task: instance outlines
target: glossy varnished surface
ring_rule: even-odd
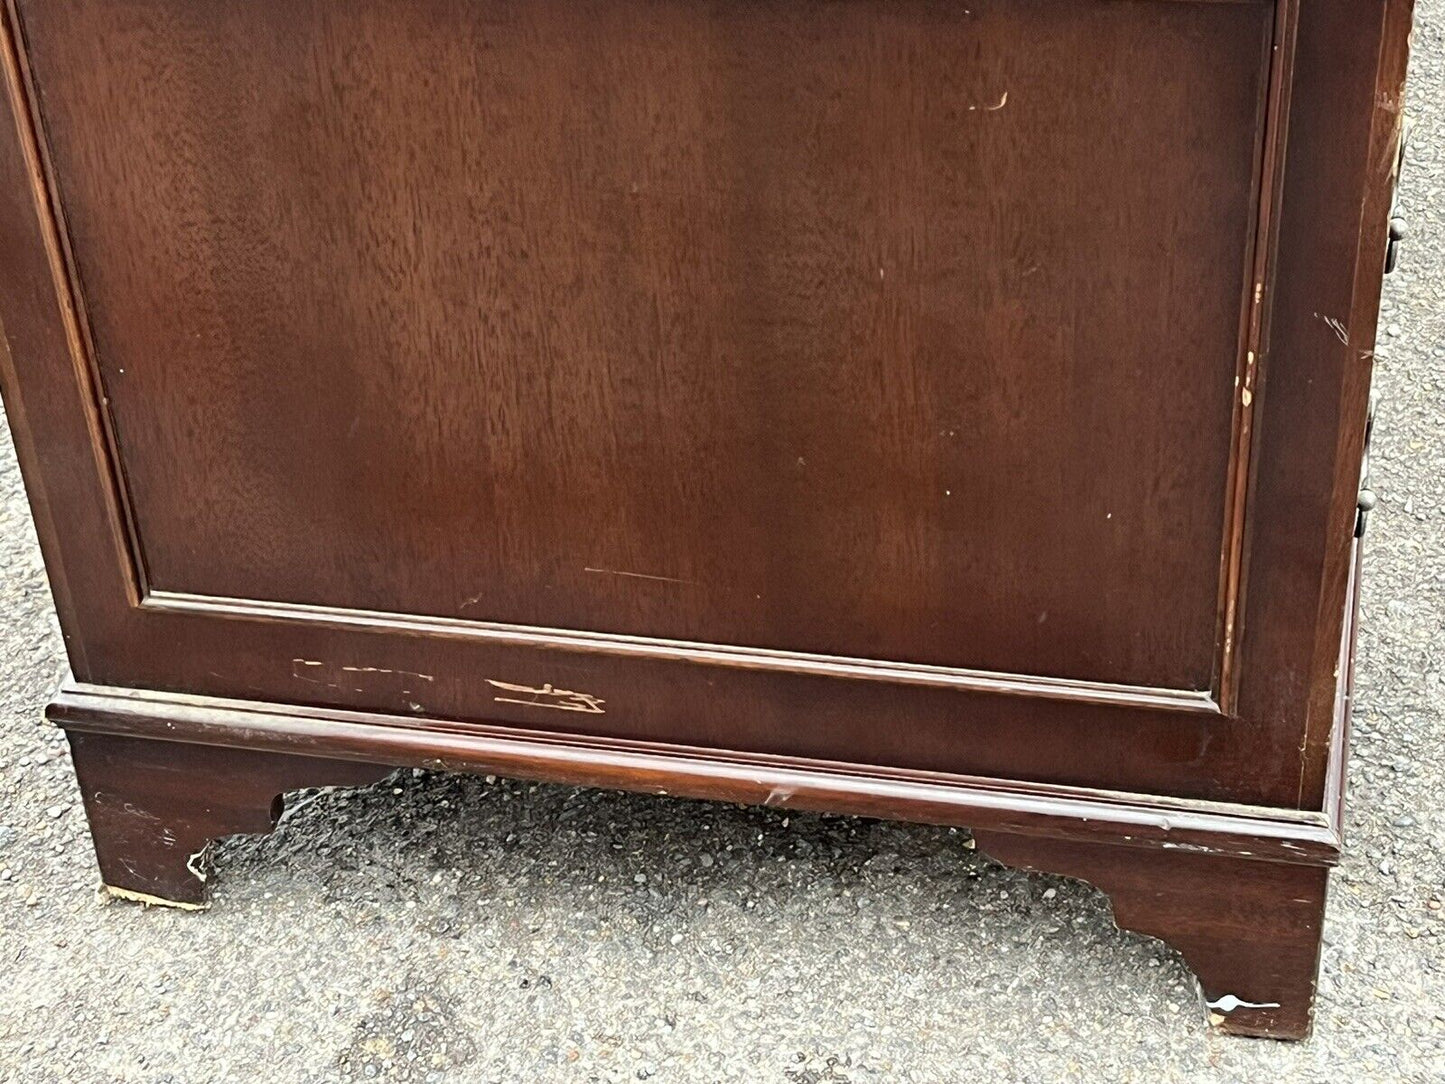
[[[1271,13],[1268,5],[1104,2],[848,3],[253,3],[73,0],[19,3],[39,105],[149,583],[157,589],[774,648],[1185,689],[1208,689],[1215,673],[1225,497]]]
[[[685,407],[718,386],[713,374],[667,366],[585,400],[553,380],[552,412],[516,395],[522,383],[504,385],[515,420],[528,404],[550,423],[506,447],[512,466],[533,468],[548,495],[559,472],[610,471],[629,454],[642,483],[616,478],[613,519],[574,522],[545,501],[472,545],[445,527],[477,525],[478,494],[449,471],[476,447],[454,439],[487,382],[522,382],[537,371],[491,363],[475,366],[475,386],[437,360],[456,355],[458,325],[437,318],[463,311],[462,290],[491,297],[517,287],[498,278],[465,282],[435,260],[438,251],[461,251],[482,263],[474,231],[441,236],[436,208],[477,196],[476,177],[458,169],[456,143],[479,146],[441,86],[473,85],[492,60],[448,40],[476,40],[483,4],[245,5],[9,0],[4,59],[8,123],[0,127],[0,382],[76,678],[87,684],[448,720],[479,733],[491,727],[1319,811],[1337,774],[1336,679],[1380,264],[1398,119],[1408,3],[1340,0],[1299,10],[1185,2],[1002,4],[975,24],[929,17],[920,5],[741,8],[775,30],[805,14],[878,22],[855,50],[828,54],[850,77],[806,56],[809,70],[832,79],[841,104],[881,101],[895,119],[933,116],[917,62],[926,54],[942,95],[951,95],[971,151],[1011,185],[963,189],[954,210],[968,227],[1006,235],[1006,210],[1034,208],[1017,238],[1045,239],[1060,254],[1084,239],[1104,253],[1070,267],[1072,285],[1033,286],[1023,250],[980,251],[960,279],[986,287],[935,312],[981,331],[957,350],[981,350],[979,343],[1079,341],[1094,318],[1069,308],[1079,295],[1113,297],[1117,274],[1148,258],[1155,273],[1131,272],[1132,312],[1108,309],[1119,335],[1132,343],[1172,304],[1193,250],[1216,252],[1221,232],[1179,233],[1176,224],[1233,198],[1239,144],[1260,145],[1260,159],[1245,170],[1264,181],[1260,206],[1222,228],[1255,239],[1238,306],[1229,313],[1242,383],[1230,419],[1182,409],[1127,356],[1102,359],[1118,379],[1106,389],[1070,384],[1082,416],[1127,420],[1132,458],[1111,455],[1114,424],[1089,447],[1091,472],[1064,458],[1085,424],[1056,412],[1061,354],[986,355],[1034,397],[988,390],[982,427],[995,467],[1013,455],[1086,481],[1056,490],[1062,517],[1020,540],[1042,473],[970,475],[1019,547],[1006,577],[978,577],[971,596],[957,570],[904,542],[956,541],[962,554],[998,558],[988,517],[922,520],[925,529],[886,536],[898,543],[886,594],[866,580],[825,597],[790,563],[802,553],[828,577],[882,550],[855,532],[809,532],[809,509],[831,523],[903,523],[903,513],[926,509],[911,485],[945,443],[905,448],[912,413],[939,409],[927,398],[888,398],[921,384],[855,383],[822,397],[810,421],[877,422],[855,440],[832,434],[870,503],[775,508],[769,501],[795,484],[766,470],[780,444],[760,449],[734,434],[773,439],[753,415],[794,400],[741,394],[750,388],[794,390],[754,358],[748,372],[758,383],[732,386],[744,417],[702,419],[706,436],[740,458],[728,468],[709,459],[675,476],[750,489],[757,503],[708,522],[725,544],[764,536],[799,613],[760,610],[776,632],[803,630],[831,643],[890,644],[915,636],[930,656],[1042,672],[1056,659],[1088,663],[1091,677],[1127,656],[1131,673],[1193,685],[1212,632],[1178,616],[1204,595],[1195,534],[1179,531],[1170,490],[1143,488],[1159,515],[1147,525],[1119,523],[1120,538],[1158,542],[1121,590],[1120,551],[1100,556],[1096,528],[1098,485],[1181,467],[1181,477],[1205,477],[1194,462],[1170,459],[1176,445],[1206,456],[1257,433],[1240,461],[1227,518],[1238,556],[1220,595],[1235,611],[1218,628],[1235,661],[1209,695],[754,655],[662,642],[584,642],[585,633],[525,633],[484,622],[477,603],[410,621],[357,609],[407,595],[465,602],[481,588],[466,580],[498,556],[498,538],[526,543],[505,555],[523,577],[488,589],[546,602],[537,542],[583,548],[637,534],[628,545],[706,565],[722,545],[686,521],[660,517],[649,535],[638,512],[668,507],[667,471],[638,450],[686,451],[702,438],[636,421],[637,403]],[[622,49],[623,5],[528,10],[557,27],[539,54],[574,59],[497,93],[488,108],[577,101],[572,75],[587,49],[599,72],[620,75],[598,42]],[[670,612],[656,591],[703,586],[647,581],[614,573],[667,571],[589,563],[560,606],[608,611],[618,621],[659,615],[697,622],[704,640],[725,644],[742,611],[728,611],[716,595]],[[779,62],[750,68],[754,80],[777,89],[774,69],[805,63],[753,34],[733,10],[690,9],[719,39],[700,51],[699,23],[649,13],[660,36],[628,55],[633,83],[682,70],[664,62],[693,42],[689,57],[744,52],[740,41]],[[1272,72],[1249,132],[1219,131],[1205,146],[1196,117],[1177,96],[1182,81],[1225,93],[1245,61],[1223,40],[1251,41],[1252,71]],[[924,190],[915,204],[854,200],[852,218],[823,219],[846,255],[858,237],[948,236],[945,198]],[[964,391],[983,369],[956,373],[936,340],[906,337],[908,306],[945,296],[947,286],[913,277],[914,293],[880,296],[900,305],[893,355],[925,358],[931,367],[898,370]],[[625,146],[680,154],[660,133],[682,123],[675,102],[650,112],[612,87],[587,99],[594,130],[623,118],[648,121]],[[1031,578],[1027,560],[1066,555],[1086,571],[1071,583],[1073,625],[1007,611],[1005,587],[1030,604],[1060,583]],[[262,598],[316,597],[307,584],[339,600],[335,609],[195,598],[175,573],[209,568]],[[622,159],[575,124],[570,142],[537,135],[490,163],[514,166],[579,146],[614,169]],[[825,146],[824,129],[808,130],[805,148],[779,142],[787,126],[754,102],[751,114],[765,138],[746,162],[799,160]],[[916,176],[912,158],[883,158],[869,172],[843,155],[815,174],[818,189]],[[930,641],[910,618],[920,595],[907,589],[924,571],[938,575],[940,606],[961,618]],[[739,338],[758,330],[721,319],[792,296],[775,266],[771,292],[688,313]],[[873,121],[844,133],[857,146],[929,147],[905,124]],[[513,328],[577,323],[580,308],[545,309],[535,293],[507,312]],[[1020,162],[1045,147],[1076,150],[1079,174],[1024,177]],[[1025,112],[1013,92],[968,111],[961,89],[1007,76],[1012,87],[1034,85]],[[693,66],[714,92],[688,116],[726,119],[744,92],[730,96],[712,68]],[[442,204],[392,207],[410,178],[450,178]],[[879,35],[925,20],[932,35],[872,63]],[[818,298],[867,300],[859,281],[818,265]],[[118,495],[132,491],[152,582],[132,569],[127,509]],[[1000,436],[1050,417],[1064,424],[1027,455]],[[1113,207],[1120,227],[1105,251],[1094,223],[1058,207]],[[600,174],[555,206],[574,220],[605,193]],[[612,318],[655,352],[662,335],[617,303]],[[111,350],[121,339],[169,344],[137,368]],[[1161,568],[1182,569],[1173,590],[1151,611],[1130,594],[1157,589]],[[553,429],[618,420],[608,440],[570,441]],[[1170,213],[1123,221],[1124,199],[1140,192]],[[969,33],[992,46],[949,67],[937,61]],[[637,280],[579,278],[612,300],[635,296]],[[1067,141],[1043,104],[1090,129],[1088,147]],[[701,280],[684,260],[670,266],[677,297]],[[1181,397],[1204,370],[1158,370]],[[1225,190],[1197,195],[1185,174],[1189,161]],[[361,202],[365,215],[320,205],[324,189]],[[819,335],[855,352],[887,341],[846,340],[828,325]],[[704,236],[714,219],[672,223],[677,237]],[[1158,636],[1143,642],[1106,634],[1132,622]],[[1177,323],[1196,346],[1226,333]],[[1186,519],[1218,503],[1208,480]],[[149,546],[158,526],[170,551],[162,568]],[[421,394],[445,439],[418,424]],[[727,570],[766,560],[753,550],[730,556]],[[391,351],[428,328],[427,350]],[[777,226],[778,215],[736,220],[751,229]],[[806,35],[789,38],[795,54],[822,46]],[[340,410],[348,428],[371,426],[366,441],[339,431]],[[428,33],[379,33],[403,20]],[[1208,274],[1188,286],[1204,305]],[[1128,150],[1138,176],[1111,162]],[[322,310],[319,300],[348,301],[349,310]],[[118,423],[119,455],[110,442],[109,416]]]
[[[1,59],[11,123],[0,130],[0,377],[76,677],[50,709],[70,734],[104,879],[120,894],[200,905],[210,838],[271,827],[285,788],[371,779],[399,763],[969,825],[1000,859],[1090,879],[1110,893],[1120,924],[1167,939],[1190,960],[1223,1027],[1293,1037],[1308,1029],[1326,873],[1338,850],[1347,737],[1354,509],[1409,18],[1408,0],[1216,4],[1056,0],[707,4],[678,0],[562,3],[7,0]]]

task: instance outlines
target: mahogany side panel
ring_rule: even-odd
[[[173,594],[319,606],[1202,691],[1216,675],[1220,562],[1271,28],[1269,5],[998,0],[700,5],[686,0],[513,3],[267,0],[247,4],[16,2],[84,334],[115,441],[148,587]]]
[[[1258,468],[1244,518],[1245,595],[1238,629],[1238,700],[1224,718],[1153,701],[1124,707],[1083,697],[1061,700],[792,674],[710,670],[695,663],[610,658],[572,648],[465,643],[445,635],[414,635],[388,625],[280,619],[225,608],[187,613],[141,603],[124,564],[125,524],[119,521],[98,402],[87,394],[87,315],[102,298],[69,291],[73,221],[64,184],[91,183],[45,147],[52,131],[28,75],[32,60],[14,2],[7,4],[6,124],[0,127],[0,234],[7,256],[0,270],[0,316],[6,329],[0,376],[75,671],[84,680],[295,704],[426,715],[620,739],[695,743],[785,756],[836,757],[899,767],[1319,810],[1325,797],[1347,539],[1384,216],[1410,5],[1407,0],[1342,0],[1300,10],[1297,58],[1280,76],[1291,81],[1277,261],[1286,271],[1259,284],[1268,320],[1252,456]],[[579,690],[607,702],[604,716],[499,702],[485,680]],[[112,19],[121,5],[28,5],[44,19],[64,20],[87,11]],[[352,681],[307,682],[308,659],[359,677]],[[194,5],[185,18],[231,19],[218,5]],[[653,587],[637,583],[626,605],[645,609]],[[394,674],[432,674],[421,694]],[[305,539],[306,554],[327,548],[321,534]],[[1118,5],[1147,14],[1157,5]]]

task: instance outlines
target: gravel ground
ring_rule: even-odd
[[[325,794],[296,805],[273,837],[232,839],[220,849],[217,904],[205,917],[103,902],[63,739],[41,721],[42,704],[64,671],[61,645],[7,430],[0,425],[0,1020],[0,1079],[22,1081],[335,1081],[780,1081],[1319,1081],[1346,1073],[1357,1082],[1445,1080],[1445,813],[1438,799],[1445,775],[1445,386],[1445,0],[1424,0],[1418,20],[1410,109],[1419,122],[1402,200],[1414,231],[1387,295],[1377,380],[1384,397],[1374,470],[1382,502],[1371,523],[1346,861],[1332,882],[1315,1038],[1304,1045],[1225,1039],[1206,1030],[1189,973],[1168,948],[1114,928],[1105,899],[1083,884],[1004,870],[969,850],[964,833],[407,771],[367,790]]]

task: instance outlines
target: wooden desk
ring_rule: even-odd
[[[373,780],[395,765],[419,765],[963,825],[999,860],[1087,878],[1111,892],[1120,923],[1166,939],[1195,967],[1217,1023],[1234,1032],[1295,1037],[1308,1029],[1328,866],[1339,853],[1357,503],[1377,302],[1400,127],[1410,0],[758,0],[727,4],[688,0],[9,0],[4,23],[8,121],[0,126],[0,377],[75,674],[49,711],[69,732],[106,886],[124,897],[204,905],[209,840],[272,826],[285,788]]]

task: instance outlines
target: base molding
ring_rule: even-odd
[[[1231,1033],[1299,1038],[1309,1031],[1328,869],[1339,857],[1338,800],[1325,812],[1286,810],[684,747],[345,711],[70,683],[59,691],[47,715],[67,731],[106,889],[116,897],[199,910],[208,904],[210,843],[226,834],[270,832],[279,820],[284,792],[308,787],[369,785],[399,766],[482,772],[533,780],[971,828],[980,849],[1004,864],[1074,877],[1093,883],[1111,896],[1118,925],[1162,939],[1179,950],[1198,975],[1211,1022]]]
[[[1068,786],[926,772],[464,723],[437,719],[236,700],[66,682],[47,709],[49,719],[69,732],[90,732],[376,764],[498,774],[533,780],[1044,836],[1311,865],[1334,865],[1341,851],[1337,818],[1327,813],[1117,792]]]

